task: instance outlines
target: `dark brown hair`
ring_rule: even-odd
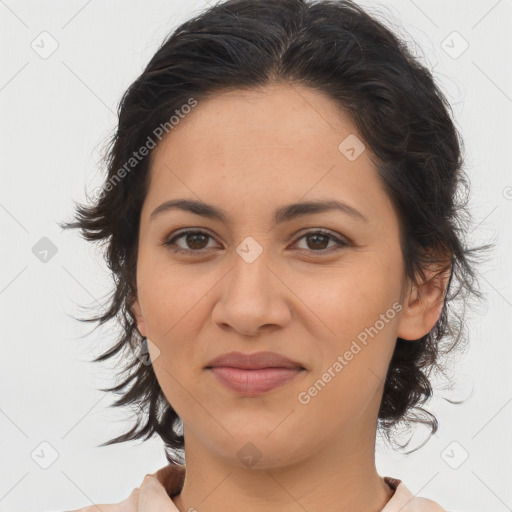
[[[423,423],[431,428],[431,436],[438,428],[437,418],[421,407],[432,395],[431,372],[443,370],[439,359],[465,342],[464,315],[454,305],[467,306],[470,297],[483,298],[477,286],[474,253],[490,247],[466,248],[465,237],[471,221],[467,207],[468,178],[463,169],[462,142],[449,113],[450,107],[427,68],[414,58],[406,43],[360,7],[348,0],[229,0],[212,7],[179,26],[165,40],[142,73],[124,93],[118,109],[118,129],[108,142],[105,186],[92,205],[77,205],[75,220],[60,227],[79,228],[85,240],[106,242],[105,259],[116,283],[105,313],[83,321],[105,323],[111,320],[119,322],[123,330],[115,345],[93,361],[103,361],[120,353],[125,364],[120,384],[105,390],[120,395],[114,406],[130,405],[137,414],[135,425],[126,433],[100,446],[159,435],[165,443],[168,461],[180,460],[183,447],[182,422],[163,394],[152,367],[137,351],[147,350],[130,309],[136,296],[136,268],[140,212],[148,189],[149,155],[134,160],[134,152],[150,145],[162,130],[169,131],[169,119],[189,103],[214,96],[216,92],[246,88],[258,89],[273,83],[302,84],[328,95],[353,121],[360,137],[375,155],[378,173],[399,215],[405,274],[416,284],[425,278],[424,270],[433,266],[451,272],[441,315],[431,332],[416,341],[398,340],[387,374],[378,420],[380,430],[392,443],[401,424]]]

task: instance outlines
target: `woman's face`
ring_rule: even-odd
[[[150,187],[141,214],[137,275],[138,299],[134,305],[140,333],[148,338],[153,367],[165,395],[184,423],[185,435],[236,464],[243,464],[239,454],[248,452],[269,467],[301,460],[322,448],[356,446],[374,436],[383,383],[398,335],[411,340],[415,329],[402,318],[402,293],[405,289],[397,215],[378,178],[376,170],[351,121],[337,110],[330,99],[307,87],[279,85],[260,91],[233,91],[199,103],[156,147],[152,156]],[[270,350],[300,363],[304,370],[290,373],[294,377],[269,391],[233,390],[221,382],[207,365],[214,357],[234,351],[248,354]],[[223,220],[178,208],[155,210],[163,203],[180,199],[205,203],[226,215]],[[285,209],[293,203],[337,201],[351,207],[336,209]],[[182,235],[187,230],[202,231],[200,235]]]

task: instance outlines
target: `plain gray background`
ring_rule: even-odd
[[[122,501],[149,474],[166,464],[160,438],[100,448],[95,446],[129,428],[130,413],[108,408],[114,398],[98,390],[113,384],[112,366],[88,362],[114,341],[113,330],[99,329],[87,336],[91,328],[71,318],[87,314],[80,306],[98,308],[113,285],[99,249],[81,240],[76,231],[62,231],[55,222],[71,219],[73,200],[82,202],[100,184],[99,149],[116,124],[115,110],[124,91],[139,74],[170,31],[207,5],[206,0],[128,1],[28,1],[0,0],[0,31],[2,54],[0,71],[1,147],[0,223],[2,231],[0,274],[1,347],[0,370],[0,511],[44,511],[73,509],[93,504]],[[446,510],[471,512],[512,510],[512,402],[510,319],[512,311],[512,279],[507,265],[512,248],[512,176],[509,159],[512,104],[511,39],[512,1],[395,0],[388,2],[359,2],[392,21],[391,27],[412,42],[449,100],[466,145],[466,166],[472,182],[471,209],[475,220],[471,243],[498,242],[491,261],[480,269],[482,286],[489,303],[468,315],[469,349],[456,365],[456,385],[449,398],[468,400],[462,405],[451,405],[440,398],[426,405],[438,418],[441,430],[422,448],[408,457],[379,445],[376,464],[380,474],[401,478],[413,493],[438,501]],[[419,429],[410,446],[421,443],[426,431]],[[40,260],[41,248],[50,248],[45,262]]]

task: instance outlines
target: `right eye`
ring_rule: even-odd
[[[208,239],[212,239],[214,238],[205,231],[197,230],[187,230],[173,236],[165,242],[163,245],[173,252],[178,253],[184,253],[195,256],[204,254],[206,248],[204,246]],[[178,248],[174,247],[176,244],[176,240],[185,239],[184,243],[189,246],[189,248],[185,247],[185,248],[178,246]]]

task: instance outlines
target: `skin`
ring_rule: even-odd
[[[172,499],[181,512],[193,507],[206,511],[379,511],[393,494],[375,468],[375,442],[378,412],[385,378],[397,337],[415,341],[432,329],[441,311],[447,276],[416,288],[405,277],[399,238],[398,216],[378,177],[368,147],[352,162],[337,148],[348,135],[358,133],[352,123],[327,96],[303,86],[279,84],[261,89],[225,92],[200,102],[159,144],[152,154],[150,187],[141,212],[137,270],[138,295],[133,307],[139,333],[149,339],[153,367],[165,396],[183,421],[187,470],[183,491]],[[232,351],[252,353],[270,350],[300,362],[306,370],[293,381],[256,397],[243,396],[222,386],[204,366],[214,357]],[[362,332],[396,304],[403,306],[334,377],[305,405],[298,401],[299,393],[309,389]],[[366,216],[367,222],[338,211],[316,213],[275,225],[272,219],[274,209],[293,202],[328,198],[344,200]],[[172,209],[150,220],[150,213],[163,202],[178,198],[201,200],[226,210],[228,223]],[[185,236],[175,241],[173,247],[203,253],[199,257],[174,253],[163,244],[184,228],[201,228],[210,237],[188,240]],[[254,237],[263,252],[250,264],[235,251],[247,237]],[[338,247],[333,238],[314,239],[303,235],[318,228],[325,229],[340,240],[350,240],[352,245]],[[236,453],[250,442],[258,462],[250,468]]]

